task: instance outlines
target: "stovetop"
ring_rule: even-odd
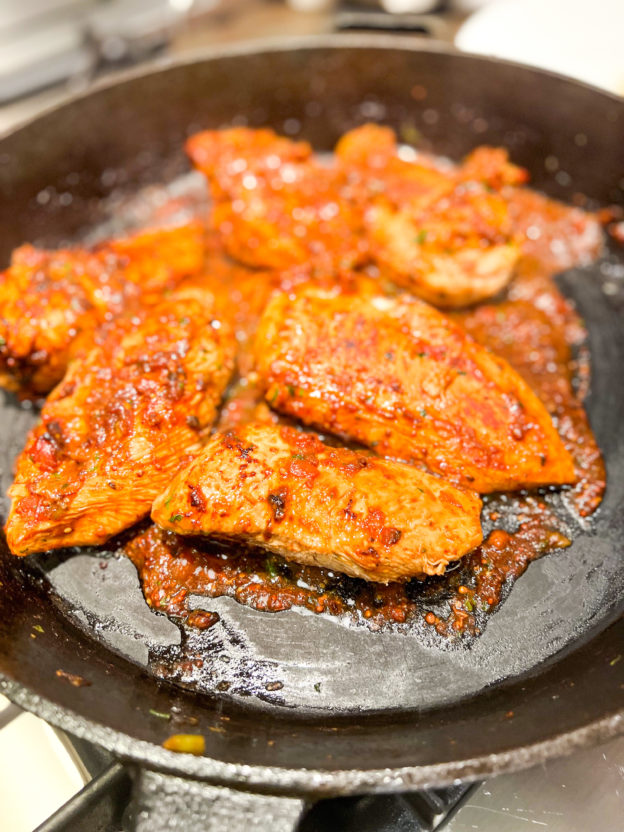
[[[448,832],[525,832],[529,829],[541,829],[545,832],[618,832],[624,813],[624,737],[518,773],[500,776],[484,783],[455,785],[449,788],[395,795],[371,795],[320,801],[306,812],[297,832],[431,832],[444,829]],[[48,726],[42,720],[21,711],[0,696],[0,800],[3,832],[30,832],[40,823],[39,832],[131,832],[134,827],[129,807],[132,782],[131,773],[104,750]]]
[[[69,91],[87,87],[92,80],[120,66],[136,63],[165,50],[173,56],[201,47],[273,35],[305,35],[347,28],[377,26],[450,41],[465,15],[456,11],[381,19],[358,3],[327,4],[317,12],[297,13],[285,3],[252,0],[111,0],[106,4],[91,0],[35,0],[31,3],[4,0],[0,14],[0,103],[0,132],[64,98]],[[552,832],[615,832],[621,828],[624,815],[624,737],[518,774],[500,776],[484,783],[411,794],[367,796],[321,801],[305,814],[298,832],[417,832],[444,829],[450,832],[521,832],[531,828]],[[30,832],[38,823],[45,832],[119,832],[133,829],[128,810],[132,776],[106,752],[56,730],[31,715],[22,713],[0,696],[0,827],[3,832]],[[44,61],[38,61],[42,41],[34,30],[46,21],[47,32],[56,31],[54,44],[48,43]],[[12,42],[12,51],[2,49],[3,40]],[[62,812],[50,818],[66,801],[70,801]],[[21,41],[9,32],[20,31]]]

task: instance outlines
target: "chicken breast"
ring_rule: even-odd
[[[575,482],[573,464],[543,404],[510,365],[478,344],[458,325],[427,304],[412,297],[359,296],[307,288],[290,297],[282,293],[271,300],[260,323],[255,345],[256,365],[268,404],[279,411],[316,427],[365,444],[380,454],[418,464],[450,480],[484,493]]]
[[[463,161],[458,171],[458,177],[464,181],[473,181],[480,182],[495,190],[499,191],[506,186],[518,186],[526,184],[530,178],[527,170],[510,162],[508,152],[502,147],[481,146],[474,149]]]
[[[511,279],[519,253],[505,201],[492,185],[517,180],[525,173],[509,163],[505,154],[490,148],[481,148],[470,156],[463,167],[442,169],[412,150],[413,158],[399,153],[394,132],[388,128],[370,124],[345,134],[336,147],[337,158],[353,180],[352,188],[362,206],[371,254],[385,276],[429,302],[442,307],[460,307],[497,295]]]
[[[348,187],[344,174],[332,166],[322,164],[313,154],[309,143],[292,141],[266,129],[233,128],[228,130],[206,131],[190,137],[185,147],[192,161],[207,177],[214,201],[212,223],[220,233],[230,256],[250,266],[280,270],[312,262],[319,268],[342,264],[352,265],[361,259],[364,243],[360,213],[347,197]]]
[[[90,249],[68,249],[45,252],[27,244],[14,251],[10,267],[0,276],[0,386],[27,396],[42,396],[61,380],[78,343],[89,343],[97,326],[119,313],[147,293],[158,292],[202,268],[204,254],[203,229],[201,223],[193,223],[183,227],[143,232],[125,240],[114,240]]]
[[[507,207],[500,197],[480,190],[462,190],[458,188],[443,200],[420,211],[393,208],[379,204],[371,208],[367,215],[371,253],[384,275],[424,300],[443,308],[455,308],[471,305],[497,295],[511,280],[519,255],[519,247],[512,241],[510,226],[506,223]]]
[[[458,489],[413,467],[342,448],[328,447],[315,436],[292,428],[261,424],[247,424],[232,432],[213,436],[199,457],[177,475],[169,487],[154,503],[151,517],[160,527],[185,535],[207,535],[253,543],[296,562],[321,566],[371,581],[388,582],[419,576],[442,574],[450,561],[460,558],[481,543],[480,499],[474,492]]]
[[[51,394],[43,408],[39,425],[33,430],[16,464],[15,480],[8,493],[13,503],[5,529],[11,552],[21,555],[67,546],[100,544],[148,514],[154,498],[162,491],[178,468],[200,449],[200,433],[214,422],[218,404],[234,367],[235,339],[228,325],[213,317],[211,293],[195,288],[178,289],[160,304],[117,319],[100,333],[97,345],[83,358],[73,361],[62,383]]]

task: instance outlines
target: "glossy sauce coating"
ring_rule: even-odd
[[[367,580],[383,582],[443,573],[448,563],[473,550],[483,540],[480,522],[481,499],[473,492],[457,488],[414,467],[343,448],[327,446],[315,436],[287,427],[252,422],[223,434],[215,434],[195,460],[182,470],[154,503],[151,516],[159,527],[185,535],[202,535],[252,544],[302,564],[318,565]]]
[[[497,303],[478,306],[456,314],[473,337],[504,357],[531,386],[555,420],[564,443],[574,461],[578,482],[563,493],[572,516],[554,510],[550,494],[486,498],[483,517],[490,532],[482,545],[440,577],[385,585],[349,578],[328,570],[289,562],[276,555],[217,542],[206,543],[152,527],[139,533],[124,549],[138,568],[146,598],[151,607],[172,615],[186,617],[188,595],[227,596],[259,610],[278,611],[296,607],[359,621],[372,630],[403,625],[423,632],[423,637],[469,639],[478,634],[511,586],[533,560],[553,550],[568,547],[574,534],[574,517],[588,517],[597,509],[605,489],[605,467],[582,404],[589,377],[588,354],[581,348],[586,336],[583,324],[550,275],[554,268],[552,243],[573,233],[580,218],[586,226],[592,222],[574,208],[567,215],[562,207],[540,198],[538,204],[550,207],[541,218],[539,240],[531,241],[531,255],[524,258],[507,294]],[[223,258],[215,248],[213,275],[220,269],[220,291],[235,298],[239,343],[248,346],[264,304],[283,278],[258,286],[255,275]],[[221,415],[220,430],[248,421],[261,407],[261,392],[246,374],[231,388]],[[581,258],[596,256],[596,235],[585,233],[586,246]],[[540,221],[531,200],[531,216],[523,221],[534,225]],[[563,268],[572,245],[563,243],[554,249],[564,252]],[[244,347],[238,363],[247,369],[251,365]],[[291,277],[283,277],[285,288],[291,287]],[[276,416],[264,409],[267,420]],[[549,263],[544,267],[536,255]],[[558,221],[550,223],[553,211]]]
[[[270,302],[260,323],[255,344],[258,371],[269,404],[278,411],[320,429],[366,445],[379,454],[417,464],[453,482],[483,493],[574,482],[573,463],[553,426],[550,416],[537,396],[508,363],[475,342],[463,329],[431,306],[406,294],[391,298],[380,295],[364,296],[305,288],[291,295],[280,294]]]
[[[279,556],[216,543],[205,544],[152,528],[138,532],[124,549],[137,565],[149,604],[163,611],[186,617],[188,594],[229,595],[258,609],[277,610],[300,605],[314,611],[350,615],[376,629],[391,623],[420,626],[437,635],[476,633],[511,583],[532,559],[551,549],[566,546],[575,529],[554,507],[550,496],[517,494],[506,498],[488,497],[483,517],[490,537],[458,566],[451,564],[446,575],[421,581],[380,585],[338,575],[330,570],[284,562]],[[357,199],[368,187],[379,188],[379,181],[343,169],[337,178],[325,177],[319,203],[312,184],[320,170],[307,149],[286,176],[278,175],[284,186],[303,181],[304,189],[286,187],[284,200],[273,180],[259,186],[230,168],[224,174],[215,240],[200,283],[216,296],[216,302],[232,322],[239,345],[237,378],[230,388],[218,422],[220,431],[259,418],[273,425],[283,420],[262,402],[248,346],[264,306],[275,291],[293,289],[307,281],[325,287],[342,284],[341,268],[366,265],[368,277],[361,275],[362,287],[371,279],[383,293],[393,297],[397,292],[385,279],[393,270],[382,268],[384,252],[371,250],[370,228],[363,244],[344,243],[344,237],[362,231]],[[575,513],[588,516],[599,504],[604,486],[604,469],[581,404],[571,382],[587,378],[586,366],[570,353],[583,340],[584,329],[549,277],[556,270],[594,257],[601,243],[598,225],[591,215],[559,205],[521,188],[505,158],[488,148],[473,162],[468,178],[478,183],[476,191],[504,195],[508,211],[501,241],[473,222],[475,211],[469,211],[471,225],[459,242],[475,232],[477,246],[498,242],[509,245],[509,234],[521,252],[515,276],[503,294],[484,306],[457,313],[473,337],[503,355],[530,384],[552,415],[574,464],[578,483],[563,495]],[[545,361],[534,358],[535,310],[539,310],[539,349],[556,359]],[[417,153],[423,168],[433,171],[446,167]],[[415,243],[423,248],[440,240],[437,233],[428,240],[416,232]],[[414,170],[417,187],[430,176]],[[386,198],[394,186],[388,181],[380,183]],[[289,208],[276,217],[270,213],[279,204]],[[261,223],[249,225],[259,205]],[[244,223],[227,212],[242,209]],[[301,206],[301,194],[309,193],[311,203]],[[293,227],[302,246],[292,247]],[[313,236],[322,218],[324,234]],[[256,270],[228,259],[232,255]],[[229,160],[238,164],[238,151]]]
[[[368,124],[344,134],[336,148],[337,165],[348,172],[351,186],[362,211],[370,255],[383,274],[424,300],[441,307],[458,307],[493,296],[508,284],[520,252],[519,241],[509,214],[507,201],[498,191],[506,184],[520,184],[527,180],[526,171],[510,163],[504,149],[478,148],[457,167],[436,165],[432,159],[404,153],[401,157],[395,134],[390,128]]]
[[[345,173],[333,166],[324,165],[314,154],[309,143],[280,137],[269,129],[232,128],[198,133],[187,139],[186,150],[194,165],[207,176],[214,202],[212,222],[230,255],[246,265],[259,268],[285,269],[313,261],[320,267],[330,270],[339,265],[352,266],[364,258],[367,246],[362,234],[362,215],[350,197],[350,189]]]
[[[28,437],[25,448],[16,461],[16,478],[9,491],[12,503],[5,531],[11,551],[19,555],[73,545],[101,544],[148,514],[151,504],[190,454],[199,451],[202,431],[212,425],[222,395],[233,370],[235,343],[229,326],[215,317],[213,295],[205,289],[189,287],[174,290],[166,300],[116,319],[96,334],[96,346],[72,363],[63,381],[55,388],[42,409],[41,420]]]
[[[26,244],[15,251],[8,269],[0,275],[0,385],[25,397],[36,397],[47,393],[62,379],[70,360],[91,343],[98,326],[131,307],[159,300],[164,292],[185,277],[196,273],[202,268],[204,257],[204,231],[202,223],[194,222],[178,228],[140,232],[126,239],[111,240],[89,249],[81,248],[45,251]]]

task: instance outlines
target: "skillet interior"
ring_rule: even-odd
[[[3,549],[0,564],[0,671],[59,706],[57,710],[9,682],[7,692],[53,719],[93,737],[93,726],[66,713],[65,709],[128,736],[99,731],[99,739],[127,754],[143,755],[170,767],[227,779],[234,771],[131,742],[136,738],[159,744],[174,729],[148,711],[170,712],[172,704],[199,721],[211,757],[235,763],[328,769],[372,769],[418,765],[413,784],[531,762],[533,753],[545,754],[613,729],[621,699],[622,663],[616,661],[622,631],[613,626],[583,651],[577,647],[615,619],[624,592],[621,569],[624,484],[624,391],[615,383],[624,357],[620,284],[624,282],[622,256],[614,250],[599,264],[565,274],[561,285],[577,302],[590,334],[594,378],[588,410],[608,467],[608,491],[594,528],[577,537],[572,548],[533,563],[471,651],[428,650],[406,638],[352,630],[292,611],[270,617],[223,600],[223,653],[231,660],[212,664],[237,681],[226,698],[199,697],[157,683],[141,665],[147,650],[180,638],[176,627],[143,607],[131,564],[112,562],[104,573],[95,557],[63,558],[51,576],[60,596],[53,598],[37,567],[11,561]],[[107,220],[101,197],[172,179],[187,168],[180,148],[185,135],[199,128],[233,123],[266,124],[307,137],[319,150],[329,150],[341,132],[369,118],[420,131],[424,146],[457,159],[477,143],[504,144],[532,172],[533,184],[562,199],[582,191],[601,203],[622,201],[624,105],[615,99],[554,76],[475,58],[398,47],[398,40],[342,38],[330,42],[354,45],[352,50],[310,45],[241,56],[231,55],[167,69],[102,90],[37,120],[0,143],[0,258],[25,239],[53,245]],[[7,399],[3,407],[0,437],[5,489],[10,477],[10,457],[19,449],[29,417]],[[394,782],[372,774],[327,782],[327,788],[391,787]],[[91,686],[75,688],[54,675],[59,668],[86,678]],[[284,782],[272,772],[275,787],[307,787],[292,774]],[[509,752],[511,756],[466,765],[460,761]],[[557,175],[543,164],[548,156],[558,160]],[[596,723],[563,741],[561,734]],[[134,659],[133,664],[110,651],[110,647]],[[374,712],[362,719],[352,714],[364,709]],[[266,691],[277,680],[284,685],[279,691]],[[45,629],[31,638],[34,623]],[[521,750],[547,740],[549,746]]]

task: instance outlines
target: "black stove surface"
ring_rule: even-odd
[[[460,784],[450,787],[410,793],[370,795],[320,800],[305,811],[296,832],[432,832],[440,829],[455,813],[474,789],[475,784]],[[38,828],[35,832],[133,832],[137,823],[132,810],[132,785],[136,771],[125,767],[106,751],[77,737],[67,738],[92,778],[88,784]]]

